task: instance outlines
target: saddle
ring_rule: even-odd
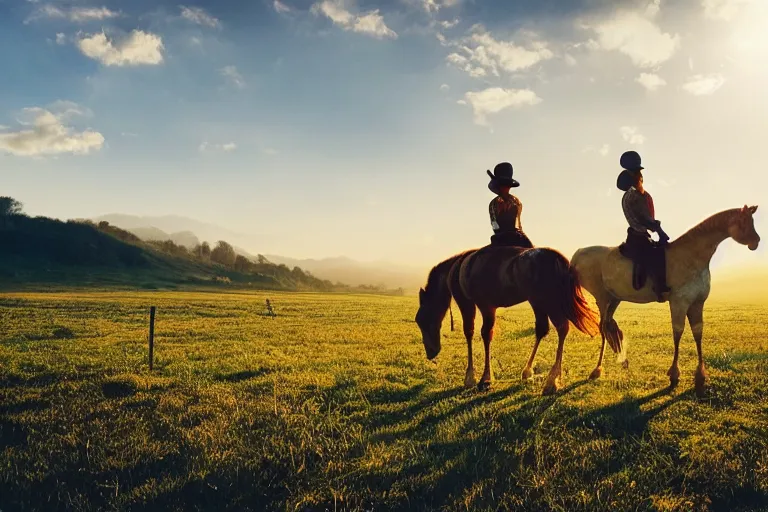
[[[648,266],[640,260],[642,259],[633,254],[627,247],[625,242],[619,245],[619,251],[621,255],[629,259],[633,262],[632,279],[632,285],[634,290],[640,290],[645,286],[648,276]]]
[[[529,238],[520,230],[511,231],[505,231],[497,233],[491,236],[491,245],[496,246],[510,246],[526,248],[533,248],[533,245]]]
[[[618,248],[621,255],[629,259],[633,262],[632,280],[632,285],[635,290],[640,290],[646,285],[649,275],[654,274],[661,277],[666,281],[666,274],[665,270],[666,262],[666,247],[656,242],[650,241],[649,245],[640,246],[624,242],[620,244]]]

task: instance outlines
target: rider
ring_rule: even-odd
[[[497,164],[492,175],[489,169],[487,172],[491,179],[488,188],[497,196],[489,203],[489,215],[494,234],[491,238],[491,245],[516,246],[530,248],[534,246],[522,230],[521,221],[522,202],[510,192],[510,188],[518,187],[519,183],[513,178],[513,166],[507,162]]]
[[[655,284],[654,289],[659,302],[663,302],[663,294],[670,291],[666,284],[665,244],[670,240],[666,233],[662,230],[660,222],[655,219],[655,212],[653,200],[650,194],[644,189],[642,172],[641,158],[636,151],[627,151],[620,156],[620,164],[623,169],[617,179],[617,187],[625,192],[622,198],[622,208],[626,219],[629,225],[625,248],[632,259],[647,265]],[[658,244],[652,240],[648,231],[655,232],[660,236]]]

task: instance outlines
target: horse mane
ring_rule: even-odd
[[[730,222],[734,215],[738,214],[740,210],[739,208],[734,208],[721,211],[712,215],[711,215],[688,230],[676,239],[673,243],[677,242],[684,239],[693,238],[697,237],[703,234],[718,230],[725,230]]]
[[[450,257],[434,266],[430,271],[427,278],[427,282],[424,290],[428,291],[432,288],[438,287],[440,282],[451,267],[457,260],[468,254],[476,251],[476,249],[470,249],[472,250],[467,250]]]

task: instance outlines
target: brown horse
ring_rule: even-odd
[[[702,355],[703,308],[710,291],[710,262],[720,244],[730,238],[754,251],[758,246],[760,238],[755,229],[753,216],[758,206],[745,207],[722,211],[706,219],[669,244],[666,250],[667,283],[671,289],[668,299],[670,306],[674,346],[674,354],[672,364],[668,372],[671,387],[675,387],[679,380],[678,353],[679,343],[683,333],[687,316],[698,351],[698,365],[695,376],[695,387],[697,395],[701,397],[704,393],[707,376]],[[620,302],[645,303],[655,302],[656,298],[649,279],[641,290],[634,290],[632,283],[633,263],[621,255],[617,247],[593,246],[579,249],[575,252],[571,262],[578,274],[581,284],[595,297],[600,313],[600,329],[602,344],[597,365],[590,378],[595,379],[601,376],[606,339],[614,352],[620,354],[619,360],[625,359],[626,341],[613,316]]]
[[[468,351],[468,363],[464,385],[469,388],[475,385],[472,351],[476,308],[480,310],[483,320],[481,332],[485,350],[485,370],[478,386],[480,390],[488,389],[493,378],[490,361],[490,349],[497,307],[509,307],[527,301],[531,304],[535,317],[536,340],[528,362],[522,374],[523,379],[530,379],[533,375],[532,366],[540,340],[548,333],[550,319],[559,334],[559,343],[555,362],[544,385],[543,394],[552,394],[561,388],[563,344],[569,330],[569,320],[581,332],[594,336],[598,331],[597,313],[590,309],[583,296],[576,274],[571,269],[567,258],[554,249],[487,246],[481,249],[463,252],[436,265],[429,273],[426,286],[419,293],[419,308],[415,319],[421,331],[427,358],[433,360],[441,350],[441,325],[453,297],[461,312]]]

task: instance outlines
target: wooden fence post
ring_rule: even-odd
[[[153,363],[154,341],[154,324],[156,307],[151,305],[150,310],[150,316],[149,339],[149,369],[152,370],[153,368]]]

